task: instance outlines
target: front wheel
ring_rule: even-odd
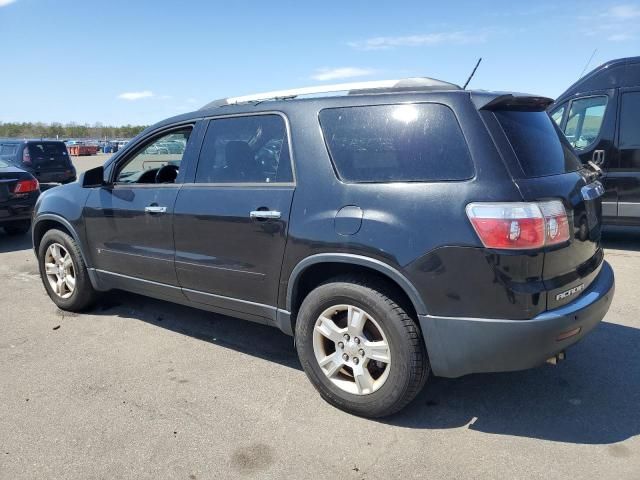
[[[340,409],[365,417],[383,417],[397,412],[413,400],[423,386],[430,370],[423,339],[417,324],[393,298],[382,285],[369,284],[365,279],[353,277],[342,277],[319,286],[306,297],[300,308],[296,325],[296,343],[299,357],[306,374],[324,399]]]
[[[72,237],[62,231],[53,229],[46,232],[40,243],[38,251],[39,268],[42,281],[47,292],[54,303],[61,309],[76,312],[85,310],[93,304],[96,299],[97,294],[92,285],[78,245]]]

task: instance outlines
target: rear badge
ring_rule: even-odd
[[[585,289],[584,288],[584,284],[579,285],[556,295],[555,299],[557,300],[561,300],[580,292]]]

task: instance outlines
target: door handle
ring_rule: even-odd
[[[281,212],[272,210],[256,210],[250,212],[250,219],[277,219],[281,218]]]
[[[162,206],[152,205],[145,207],[145,212],[153,214],[166,213],[166,207]]]

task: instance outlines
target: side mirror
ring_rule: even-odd
[[[88,170],[84,173],[82,181],[82,188],[90,188],[103,186],[105,184],[104,179],[104,170],[103,165],[95,168]]]

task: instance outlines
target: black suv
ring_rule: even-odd
[[[613,298],[614,276],[599,244],[602,187],[595,171],[584,168],[545,110],[552,100],[533,96],[464,91],[455,85],[428,79],[322,87],[324,92],[349,89],[345,95],[298,98],[310,88],[214,101],[200,110],[163,121],[144,131],[103,166],[86,172],[80,182],[53,189],[40,196],[34,219],[33,240],[44,285],[55,304],[66,310],[83,310],[93,303],[99,290],[122,289],[270,325],[294,336],[301,364],[320,394],[333,405],[359,415],[375,417],[395,413],[415,397],[431,374],[452,378],[471,373],[525,369],[558,358],[602,320]],[[166,148],[166,144],[181,145],[179,151]]]
[[[10,163],[31,173],[41,184],[52,183],[69,183],[76,180],[76,172],[64,142],[52,140],[30,140],[0,139],[0,160]]]
[[[563,93],[549,109],[553,119],[563,131],[584,163],[593,162],[605,171],[603,181],[606,191],[602,201],[603,223],[617,225],[640,225],[640,56],[609,61],[587,74]]]

